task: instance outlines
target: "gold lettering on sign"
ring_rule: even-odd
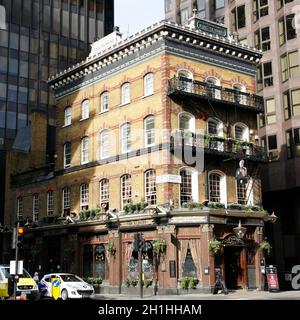
[[[121,222],[121,226],[131,226],[146,225],[153,224],[153,220],[136,220],[134,221],[130,221],[122,223]]]

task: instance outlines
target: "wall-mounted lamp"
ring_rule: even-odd
[[[274,212],[274,210],[270,216],[269,214],[269,220],[271,223],[275,223],[276,222],[278,218],[275,214]]]

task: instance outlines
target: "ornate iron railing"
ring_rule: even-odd
[[[189,95],[193,95],[204,98],[208,100],[218,101],[224,103],[231,104],[246,108],[251,109],[257,112],[263,112],[264,108],[264,103],[262,97],[254,94],[247,93],[233,89],[216,86],[212,84],[204,82],[197,81],[182,77],[175,77],[169,80],[168,95],[171,96],[180,93]]]

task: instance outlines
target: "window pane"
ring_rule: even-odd
[[[242,28],[246,26],[246,21],[245,10],[245,6],[243,5],[244,6],[239,6],[237,9],[237,16],[238,24],[238,28]]]
[[[292,98],[293,114],[295,116],[299,116],[300,114],[300,91],[299,89],[297,90],[292,91]]]

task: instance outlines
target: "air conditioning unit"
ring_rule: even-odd
[[[4,145],[4,138],[0,138],[0,145]]]

